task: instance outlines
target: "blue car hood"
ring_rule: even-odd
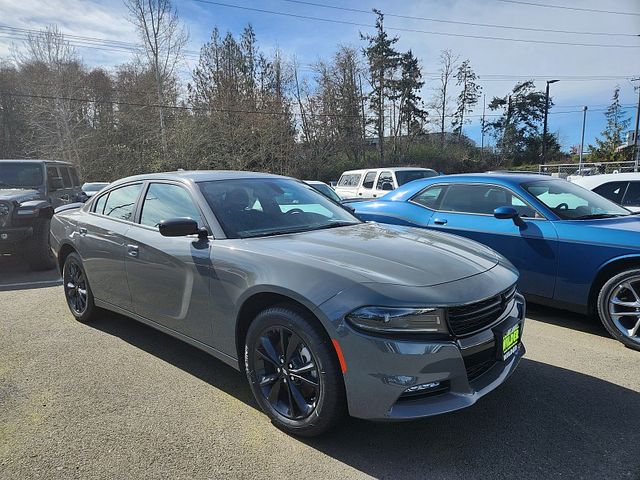
[[[599,244],[617,245],[621,246],[634,248],[640,250],[640,214],[631,216],[589,220],[560,221],[555,223],[560,238]]]

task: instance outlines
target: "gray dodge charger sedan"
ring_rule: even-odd
[[[517,272],[507,260],[482,245],[457,236],[405,227],[361,222],[346,209],[300,181],[275,175],[243,172],[203,171],[140,175],[115,182],[85,203],[56,213],[51,224],[51,244],[63,275],[65,296],[72,314],[83,323],[92,320],[102,308],[118,312],[183,340],[245,372],[257,403],[279,428],[298,435],[316,435],[335,425],[345,413],[361,418],[380,420],[405,420],[443,413],[469,406],[502,383],[512,373],[525,351],[521,341],[526,303],[516,290]]]

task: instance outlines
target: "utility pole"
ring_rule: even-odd
[[[640,155],[640,151],[638,146],[639,142],[638,140],[640,119],[640,86],[636,86],[635,88],[638,92],[638,103],[637,107],[635,127],[634,138],[634,158],[635,162],[634,167],[634,171],[637,172],[639,167]],[[635,78],[631,81],[640,81],[640,77]]]
[[[542,144],[542,159],[541,163],[546,164],[547,135],[547,124],[549,105],[549,85],[557,82],[560,80],[555,79],[553,80],[547,80],[546,83],[545,108],[544,117],[543,131]]]
[[[580,149],[579,156],[579,175],[582,175],[583,165],[583,156],[584,142],[585,128],[586,122],[587,106],[583,106],[583,117],[582,132]]]
[[[483,158],[484,148],[484,142],[485,126],[485,122],[486,100],[486,94],[483,94],[483,111],[481,125],[481,149],[480,156],[481,160]]]

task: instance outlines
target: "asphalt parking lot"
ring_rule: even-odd
[[[11,258],[0,258],[0,475],[1,479],[52,478],[357,478],[575,478],[640,479],[640,355],[609,338],[596,321],[557,310],[530,306],[524,334],[528,352],[516,374],[504,385],[467,410],[412,423],[386,424],[349,419],[335,431],[316,439],[296,439],[280,432],[259,412],[242,375],[221,362],[181,342],[121,316],[106,313],[93,325],[81,325],[68,313],[56,272],[33,273]]]

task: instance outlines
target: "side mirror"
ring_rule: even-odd
[[[159,231],[162,236],[169,237],[177,237],[197,234],[200,236],[206,236],[207,234],[206,230],[199,228],[197,222],[190,218],[175,218],[161,221],[159,225]]]
[[[502,206],[504,207],[499,207],[494,210],[494,217],[498,219],[511,219],[516,226],[521,227],[525,227],[526,223],[522,219],[516,209],[512,207],[506,206]]]
[[[385,191],[392,191],[393,189],[393,184],[389,182],[384,182],[382,185],[382,190]]]
[[[64,188],[63,178],[59,177],[51,177],[49,181],[51,191],[56,191]]]

